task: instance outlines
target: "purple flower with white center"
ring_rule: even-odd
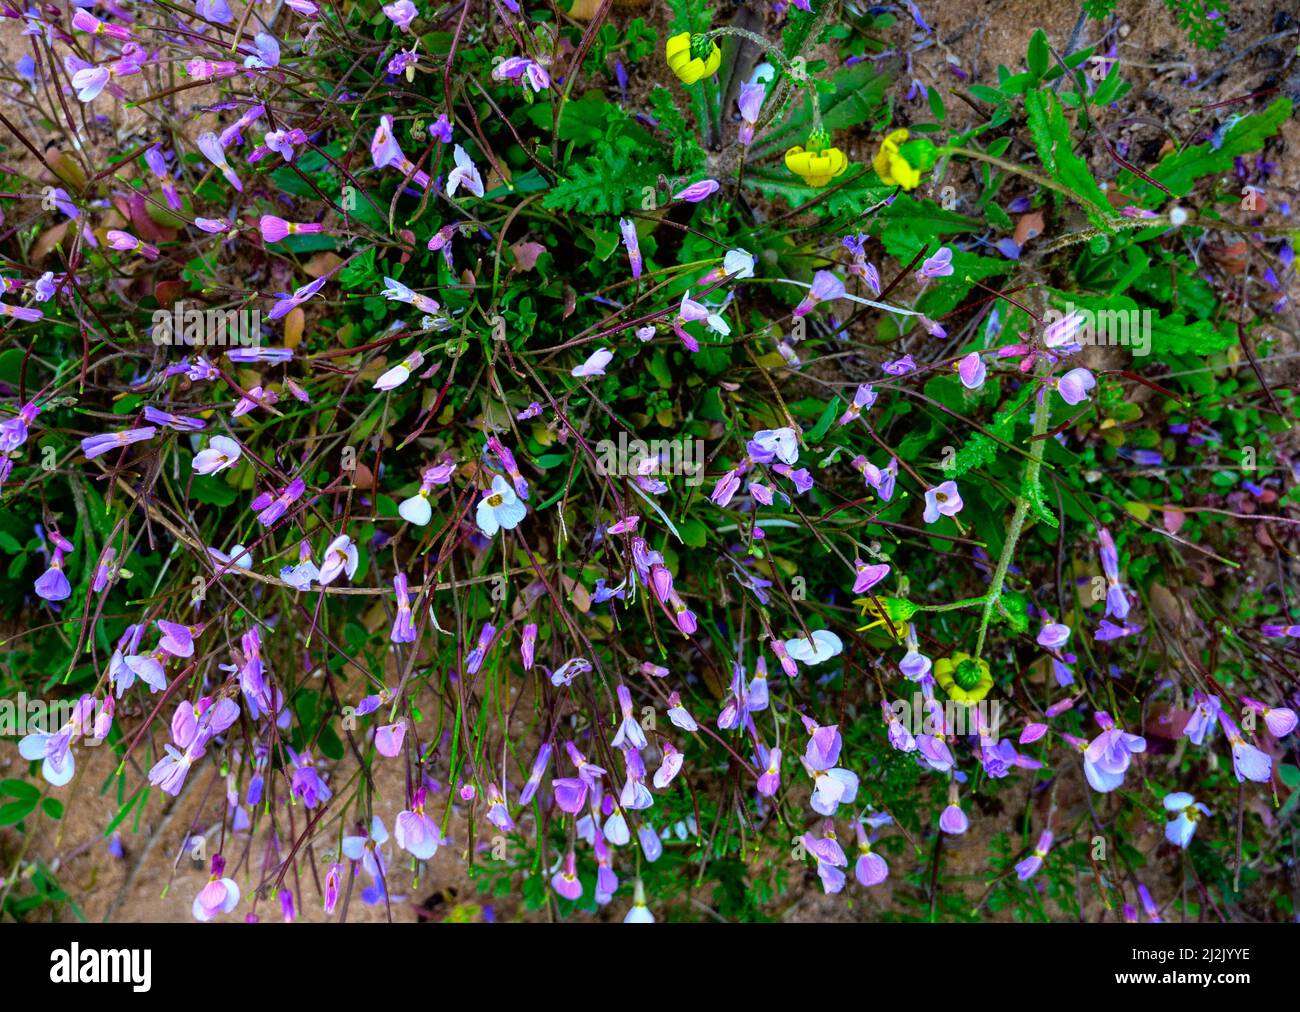
[[[810,288],[793,312],[794,316],[799,317],[806,315],[820,302],[842,298],[846,293],[845,285],[842,280],[829,271],[819,270],[814,274],[814,278]]]
[[[957,371],[961,382],[965,388],[972,390],[979,389],[985,381],[987,373],[986,365],[978,352],[972,352],[960,359],[957,365]]]
[[[1026,881],[1034,875],[1041,867],[1050,849],[1055,835],[1050,831],[1044,831],[1040,836],[1034,849],[1028,857],[1018,862],[1015,867],[1019,881]]]
[[[1096,381],[1092,373],[1088,369],[1080,367],[1071,370],[1054,382],[1057,390],[1067,404],[1076,405],[1088,400],[1089,393],[1096,385]]]
[[[899,376],[906,375],[916,370],[916,365],[911,355],[908,354],[897,360],[884,363],[881,367],[884,372],[890,375]]]
[[[281,54],[279,41],[271,34],[264,32],[258,32],[254,38],[255,54],[246,57],[244,63],[245,69],[270,69],[279,65]]]
[[[151,426],[123,430],[118,432],[85,437],[81,441],[81,448],[88,460],[110,451],[153,438],[157,429]]]
[[[707,178],[691,184],[673,195],[673,199],[694,203],[702,202],[720,189],[720,185],[715,179]]]
[[[922,517],[926,524],[936,523],[941,515],[952,517],[961,512],[964,504],[955,481],[950,480],[928,490],[924,493],[925,509]]]

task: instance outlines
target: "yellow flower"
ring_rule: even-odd
[[[857,631],[865,631],[878,627],[900,643],[905,639],[907,632],[907,624],[918,608],[912,603],[902,599],[889,597],[879,598],[884,607],[883,611],[872,598],[866,597],[855,599],[853,603],[863,608],[863,617],[873,619]]]
[[[892,132],[885,137],[873,161],[873,167],[882,181],[888,185],[899,185],[905,190],[911,190],[918,186],[920,181],[920,170],[910,165],[900,152],[900,146],[909,138],[909,131],[904,128]]]
[[[720,65],[722,56],[719,46],[705,36],[683,32],[673,36],[667,41],[665,53],[666,62],[672,71],[688,86],[716,73]]]
[[[848,159],[840,149],[833,147],[816,150],[806,150],[801,146],[794,146],[785,153],[785,164],[794,173],[802,177],[810,187],[823,187],[831,180],[844,172],[848,164]]]
[[[994,685],[988,663],[982,659],[977,661],[964,652],[956,652],[951,657],[938,660],[933,669],[936,680],[952,700],[969,705],[982,700]]]

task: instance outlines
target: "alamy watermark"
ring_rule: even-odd
[[[73,720],[79,701],[75,699],[51,700],[29,697],[21,690],[13,699],[0,699],[0,737],[16,736],[21,737],[31,734],[55,734]],[[97,702],[95,714],[91,721],[87,722],[87,727],[93,727],[103,707],[103,703]],[[87,735],[84,744],[97,745],[101,741]]]
[[[1152,342],[1152,309],[1122,309],[1090,310],[1067,303],[1064,312],[1050,307],[1044,314],[1045,338],[1049,347],[1068,344],[1129,347],[1135,357],[1144,357],[1150,354]]]
[[[605,475],[648,477],[654,475],[684,475],[688,486],[700,486],[704,480],[705,448],[703,439],[674,438],[645,440],[628,438],[627,432],[620,432],[617,440],[601,440],[595,444],[598,474]]]
[[[262,336],[262,315],[260,309],[235,309],[189,308],[184,301],[177,301],[171,309],[159,309],[152,314],[151,339],[156,346],[219,347],[252,347],[260,344]]]
[[[946,734],[959,737],[971,734],[980,734],[985,744],[994,745],[998,743],[1001,720],[1001,701],[984,699],[967,705],[950,699],[942,701],[942,727],[939,722],[937,706],[927,708],[923,695],[917,691],[910,699],[902,698],[891,701],[888,705],[893,715],[913,736]]]

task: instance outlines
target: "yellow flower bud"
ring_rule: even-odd
[[[693,36],[688,32],[683,32],[668,38],[664,55],[669,68],[688,86],[716,73],[721,63],[722,54],[718,45],[702,36]]]
[[[912,190],[920,184],[920,171],[909,164],[900,152],[900,147],[909,138],[909,131],[904,128],[892,132],[885,137],[879,150],[873,160],[873,167],[880,178],[886,185],[899,185],[905,190]]]
[[[844,172],[848,164],[848,159],[839,148],[830,147],[817,151],[806,150],[801,146],[794,146],[785,153],[785,164],[794,174],[801,176],[810,187],[822,187]]]

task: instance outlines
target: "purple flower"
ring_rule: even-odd
[[[952,251],[946,247],[941,247],[937,252],[925,260],[918,272],[918,277],[926,279],[953,275],[954,270],[951,263]]]
[[[1087,368],[1073,368],[1056,381],[1056,389],[1067,404],[1076,405],[1088,399],[1089,392],[1096,386],[1096,381],[1093,375]]]
[[[89,460],[110,451],[110,450],[153,438],[156,430],[152,425],[124,430],[117,432],[86,437],[81,440],[82,451]]]
[[[674,199],[687,201],[693,203],[698,203],[706,199],[720,189],[720,184],[715,180],[706,178],[690,185],[673,195]]]
[[[551,879],[552,888],[561,896],[574,902],[581,897],[583,890],[576,873],[576,859],[574,851],[570,849],[565,855],[561,869],[554,874]]]
[[[979,389],[984,383],[987,372],[986,366],[978,352],[971,352],[960,360],[957,365],[959,377],[964,387],[971,390]]]
[[[955,516],[962,510],[964,504],[955,481],[949,480],[936,487],[927,490],[924,495],[925,503],[924,522],[928,524],[935,523],[941,515],[950,517]]]
[[[1020,881],[1026,881],[1040,869],[1046,856],[1050,849],[1054,836],[1051,831],[1044,831],[1040,836],[1036,846],[1029,857],[1022,860],[1015,865],[1017,875]]]
[[[619,225],[623,243],[627,251],[633,279],[639,279],[642,271],[642,257],[639,247],[638,239],[634,223],[630,219],[620,218]]]
[[[955,835],[964,834],[969,827],[969,820],[956,801],[951,801],[941,814],[939,822],[940,827],[943,832]]]

